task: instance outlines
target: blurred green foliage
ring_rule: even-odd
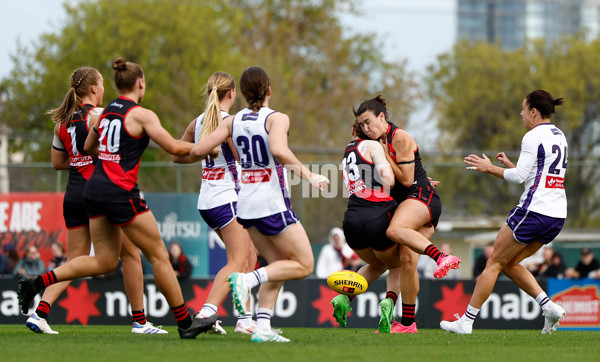
[[[42,35],[34,44],[19,48],[13,59],[14,67],[0,85],[3,101],[0,107],[0,120],[11,129],[10,154],[24,150],[25,162],[49,162],[53,126],[45,111],[59,106],[68,89],[70,74],[80,66],[91,66],[100,70],[105,80],[105,104],[117,95],[109,84],[114,78],[110,63],[117,55],[144,67],[147,89],[142,105],[156,112],[167,130],[176,138],[180,138],[190,121],[203,111],[205,100],[203,95],[208,77],[217,70],[230,73],[237,79],[248,66],[260,66],[269,73],[273,94],[269,106],[290,115],[290,146],[301,146],[306,152],[298,156],[305,162],[317,161],[320,157],[310,154],[314,148],[343,148],[349,139],[353,106],[379,93],[385,94],[399,124],[406,121],[419,94],[413,75],[407,71],[404,63],[397,64],[384,61],[379,40],[369,34],[352,34],[342,27],[339,18],[340,12],[355,12],[355,0],[213,0],[209,1],[187,0],[96,0],[92,1],[65,2],[66,19],[56,32]],[[147,192],[155,191],[198,190],[200,169],[183,168],[183,185],[177,185],[177,168],[145,169],[143,162],[140,174],[140,188]],[[323,209],[313,199],[299,201],[300,193],[294,193],[295,204],[302,203],[306,209],[305,215],[315,215],[315,222],[308,220],[311,235],[326,235],[333,223],[339,224],[346,202],[340,196],[333,211],[323,218]],[[153,144],[143,155],[143,161],[170,161],[170,156]],[[18,188],[29,181],[29,169],[11,169],[11,184]],[[232,112],[246,105],[240,93]]]
[[[493,159],[498,151],[506,151],[516,164],[521,140],[526,131],[520,116],[521,104],[527,94],[536,89],[548,90],[555,98],[563,97],[565,102],[551,119],[565,134],[569,142],[569,165],[565,182],[569,204],[569,215],[567,222],[571,227],[596,226],[600,215],[600,188],[596,185],[600,175],[598,162],[600,151],[600,77],[600,63],[596,60],[600,51],[600,39],[589,42],[577,37],[564,38],[560,43],[548,44],[541,40],[533,42],[522,48],[508,51],[495,44],[460,42],[449,52],[438,57],[437,62],[428,68],[427,91],[435,103],[441,135],[438,145],[442,152],[459,149],[465,154],[487,152],[488,157]],[[443,199],[452,211],[491,214],[508,211],[518,201],[517,197],[523,190],[521,185],[507,185],[504,181],[487,177],[465,177],[465,170],[449,169],[447,173],[439,174],[444,186],[450,188]]]

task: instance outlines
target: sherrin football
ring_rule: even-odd
[[[368,289],[368,284],[365,278],[359,274],[355,272],[346,270],[341,270],[331,273],[327,278],[327,283],[330,288],[338,293],[348,295],[358,295],[363,293]]]

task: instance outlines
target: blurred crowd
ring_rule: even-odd
[[[565,262],[561,253],[556,251],[550,246],[544,246],[535,254],[523,260],[522,265],[528,269],[535,277],[567,279],[600,279],[600,263],[592,250],[588,248],[583,248],[580,253],[580,257],[576,265],[568,266]],[[21,275],[27,275],[36,276],[66,263],[67,257],[63,244],[59,242],[51,243],[52,259],[45,265],[41,258],[36,246],[30,245],[22,255],[17,252],[14,245],[10,243],[3,245],[0,257],[0,278]],[[347,244],[342,230],[334,227],[330,232],[327,243],[321,250],[317,262],[315,273],[318,278],[326,278],[331,272],[343,269],[357,271],[364,264]],[[174,242],[169,245],[169,253],[171,262],[179,280],[190,278],[193,268],[178,242]],[[481,255],[474,261],[472,273],[472,277],[476,280],[484,269],[487,261],[493,251],[493,243],[485,246]],[[431,278],[436,264],[428,258],[420,257],[417,269],[421,278]],[[441,243],[438,249],[451,255],[452,251],[449,243]],[[446,279],[459,279],[458,270],[451,270]]]
[[[66,261],[66,256],[63,243],[57,242],[51,243],[52,258],[46,266],[41,259],[36,245],[30,245],[21,257],[12,243],[7,243],[2,246],[2,253],[0,256],[0,277],[15,276],[21,275],[38,276],[45,272],[53,269],[65,263]]]
[[[525,267],[536,277],[566,279],[581,279],[585,278],[594,279],[600,279],[600,263],[591,249],[587,248],[581,249],[579,260],[575,266],[568,266],[565,262],[561,253],[556,251],[550,246],[544,246],[535,254],[523,260],[521,264]],[[485,246],[483,252],[476,260],[473,269],[473,278],[477,279],[485,267],[487,260],[493,251],[493,243]]]

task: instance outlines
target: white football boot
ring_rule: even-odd
[[[26,322],[26,326],[32,331],[36,333],[51,334],[59,334],[59,332],[52,330],[45,318],[39,317],[35,312],[29,316]]]
[[[162,326],[155,326],[150,322],[147,321],[145,324],[141,324],[137,322],[133,322],[132,329],[132,333],[135,334],[168,334],[168,331],[162,329]]]
[[[440,324],[441,329],[442,329],[449,333],[462,334],[472,334],[473,324],[464,322],[462,319],[458,319],[458,320],[450,322],[451,321],[441,321]]]
[[[564,308],[557,304],[552,301],[549,308],[542,312],[542,314],[545,318],[544,326],[541,332],[543,334],[551,334],[552,331],[555,331],[558,326],[560,321],[565,317],[567,313]]]

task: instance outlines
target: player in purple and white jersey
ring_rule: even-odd
[[[223,302],[230,290],[227,278],[232,272],[249,272],[255,269],[256,259],[255,249],[247,232],[237,221],[238,181],[239,167],[230,138],[217,147],[216,153],[202,160],[202,179],[198,201],[198,210],[205,221],[219,236],[225,245],[227,256],[227,263],[216,275],[209,294],[202,308],[197,315],[204,318],[216,314],[219,305]],[[231,117],[229,111],[236,97],[235,79],[230,75],[222,72],[215,72],[209,79],[206,86],[206,91],[208,98],[205,112],[192,121],[187,128],[181,140],[191,142],[197,142],[212,133],[224,119]],[[257,328],[249,309],[247,314],[239,314],[234,333],[250,334]],[[195,162],[189,155],[183,156],[175,155],[172,160],[177,163],[188,163]],[[225,330],[219,325],[219,320],[213,327],[213,332],[220,334],[226,334]]]
[[[503,152],[497,154],[495,158],[506,167],[495,166],[484,153],[482,157],[472,154],[464,158],[468,169],[490,174],[510,182],[525,183],[525,189],[517,206],[511,210],[505,225],[501,228],[495,240],[493,252],[478,280],[465,314],[456,321],[442,321],[439,326],[448,332],[471,335],[474,321],[481,307],[491,293],[500,272],[502,272],[539,303],[545,318],[545,323],[541,333],[548,334],[555,330],[566,313],[562,307],[550,300],[529,270],[520,264],[523,259],[532,255],[544,245],[550,243],[562,229],[567,215],[567,203],[564,185],[567,164],[568,146],[567,141],[562,131],[549,120],[556,107],[564,102],[562,98],[554,99],[551,94],[543,90],[535,90],[527,95],[522,103],[521,116],[528,131],[523,138],[519,157],[516,167]]]
[[[270,321],[278,294],[284,281],[304,278],[313,272],[314,260],[309,240],[304,229],[292,209],[289,198],[285,167],[297,174],[315,187],[322,189],[330,181],[325,177],[311,172],[300,162],[289,148],[287,143],[290,119],[287,115],[268,108],[271,90],[267,73],[259,67],[250,67],[243,72],[240,81],[240,89],[248,104],[247,108],[224,120],[214,132],[195,145],[190,154],[194,157],[203,158],[230,137],[239,156],[241,168],[241,186],[238,198],[238,221],[247,229],[256,248],[269,264],[251,273],[232,273],[228,279],[230,283],[235,306],[240,314],[246,314],[246,302],[252,288],[260,284],[257,314],[257,329],[252,335],[251,342],[289,342],[289,340],[272,330]]]

